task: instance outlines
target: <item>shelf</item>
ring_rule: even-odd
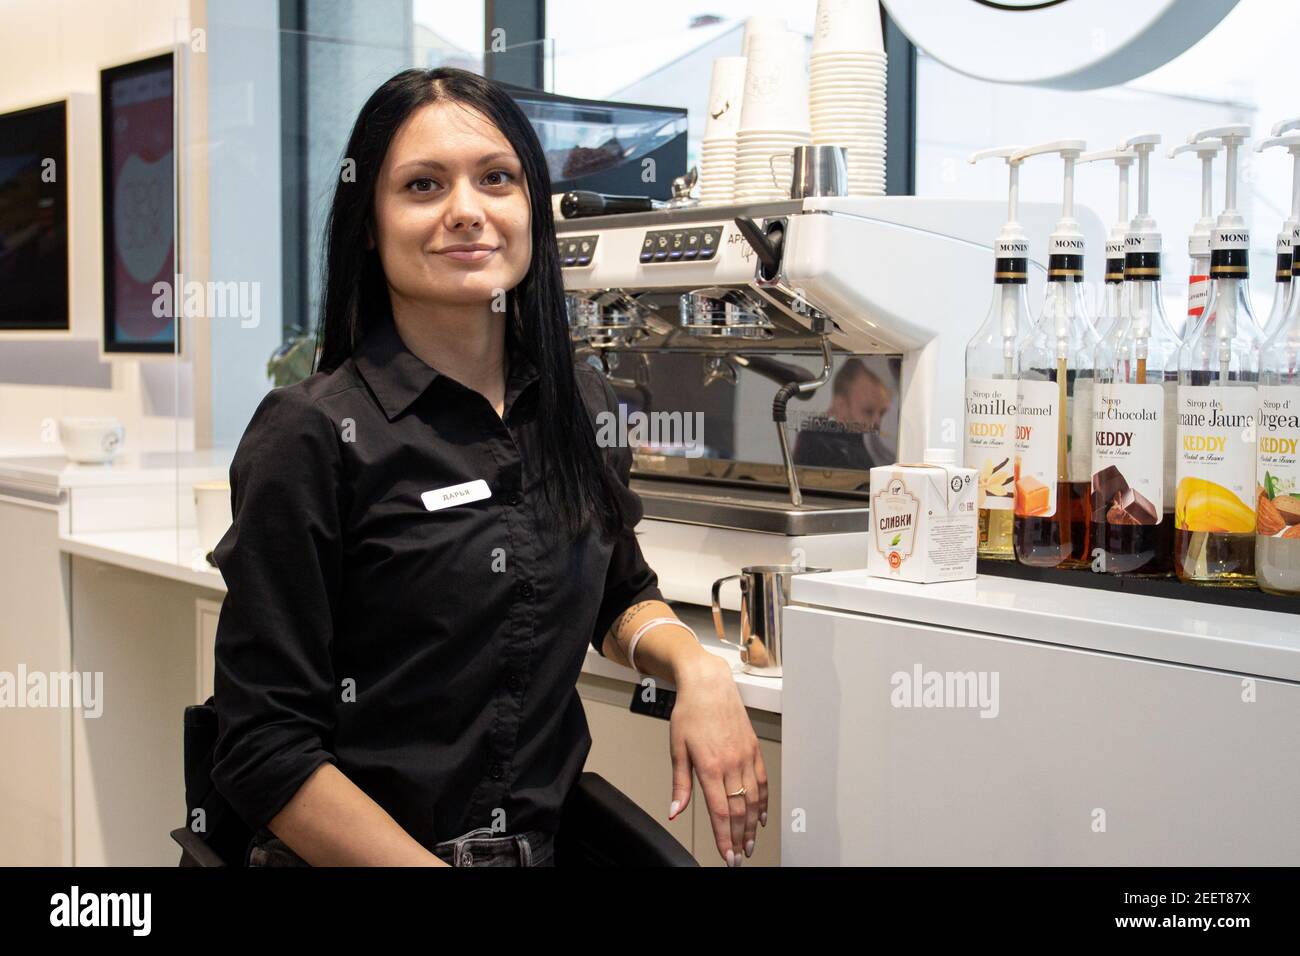
[[[1027,567],[1016,561],[981,560],[977,564],[977,573],[1011,578],[1109,591],[1235,607],[1296,614],[1300,614],[1300,597],[1285,597],[1269,594],[1254,588],[1201,586],[1184,583],[1174,578],[1150,578],[1098,573],[1089,570]]]

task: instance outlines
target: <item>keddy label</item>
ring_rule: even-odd
[[[1017,406],[1015,484],[1015,514],[1028,517],[1052,515],[1055,511],[1057,494],[1060,415],[1059,385],[1055,382],[1023,381],[1018,382]]]
[[[1177,451],[1178,458],[1175,521],[1180,529],[1200,532],[1253,533],[1255,528],[1256,424],[1259,396],[1255,386],[1182,386],[1178,390],[1179,413]]]
[[[1113,383],[1096,387],[1095,391],[1092,470],[1094,491],[1114,488],[1121,477],[1125,486],[1141,494],[1150,505],[1156,521],[1163,508],[1164,482],[1164,390],[1160,384]],[[1111,501],[1095,502],[1094,507],[1112,505]],[[1131,523],[1154,523],[1154,520],[1135,520]]]
[[[1263,386],[1259,388],[1259,438],[1257,483],[1261,493],[1271,501],[1287,526],[1275,533],[1282,534],[1300,524],[1300,390],[1300,386]],[[1265,530],[1261,521],[1261,534]]]
[[[1009,510],[1013,508],[1017,382],[1013,379],[989,379],[973,378],[967,380],[966,409],[965,466],[976,470],[978,480],[977,507],[993,510]]]

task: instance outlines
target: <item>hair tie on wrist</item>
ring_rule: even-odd
[[[629,642],[628,653],[629,666],[638,673],[642,673],[636,667],[634,660],[635,648],[642,635],[652,628],[662,624],[678,626],[688,631],[698,641],[698,635],[688,626],[675,617],[658,617],[646,622],[637,629]]]

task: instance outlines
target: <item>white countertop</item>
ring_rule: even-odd
[[[182,528],[178,533],[174,528],[60,535],[60,548],[65,552],[223,593],[227,589],[220,572],[207,564],[199,552],[197,533],[193,528]],[[729,661],[743,702],[748,708],[779,714],[781,710],[781,679],[751,676],[742,671],[737,650],[720,642],[715,638],[709,609],[690,605],[677,605],[675,609],[680,617],[694,629],[706,650]],[[639,679],[632,670],[603,657],[592,647],[588,647],[582,672],[633,683]]]
[[[193,528],[101,532],[60,535],[60,549],[65,552],[165,578],[222,592],[226,591],[224,580],[217,569],[209,565],[199,551],[197,530]]]
[[[18,493],[31,492],[49,496],[69,488],[89,486],[157,484],[175,480],[182,483],[228,477],[233,450],[204,449],[196,451],[170,451],[120,452],[111,462],[100,464],[79,464],[61,455],[0,457],[0,492]]]
[[[985,575],[972,580],[924,585],[871,577],[862,569],[795,576],[791,597],[799,604],[983,633],[1300,682],[1300,615]]]

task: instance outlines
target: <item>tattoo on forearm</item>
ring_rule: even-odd
[[[641,610],[653,602],[651,601],[644,601],[633,605],[619,615],[615,620],[609,629],[609,633],[617,644],[619,633],[626,622],[630,620]]]

